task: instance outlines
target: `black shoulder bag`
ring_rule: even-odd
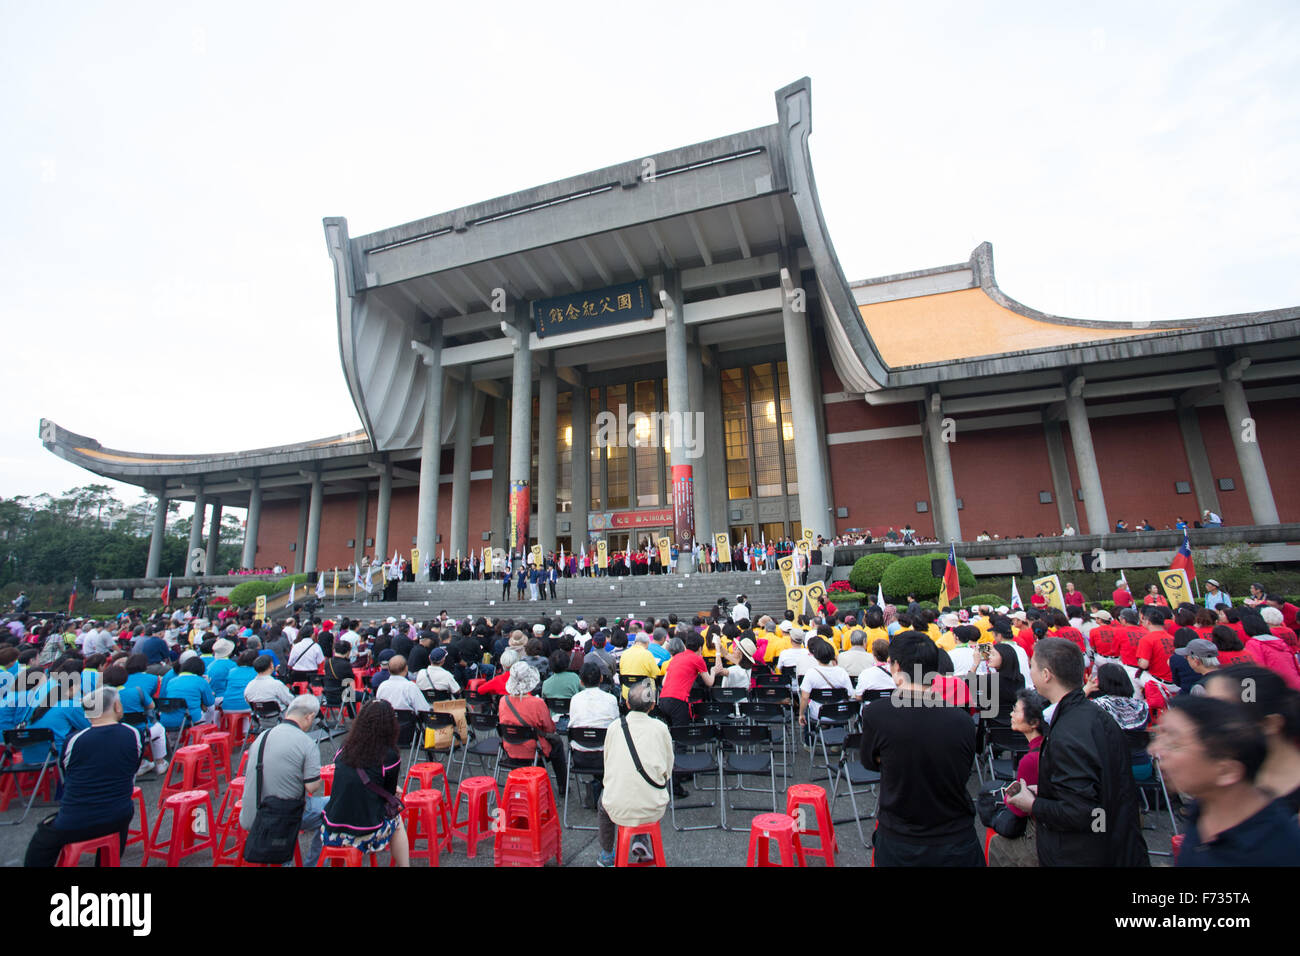
[[[247,836],[244,847],[244,859],[249,863],[284,864],[293,857],[305,808],[305,796],[293,800],[272,796],[262,797],[263,783],[263,759],[267,738],[272,731],[266,731],[258,743],[258,754],[256,762],[256,816]]]
[[[667,780],[661,783],[654,781],[645,770],[640,760],[632,738],[626,717],[619,721],[632,759],[636,769],[641,776],[650,786],[661,790],[667,787]]]

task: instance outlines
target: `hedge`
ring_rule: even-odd
[[[882,576],[880,583],[886,595],[897,603],[903,600],[910,594],[915,595],[918,600],[937,598],[942,580],[931,574],[931,561],[937,559],[946,559],[948,554],[935,552],[927,554],[903,557],[889,563]],[[958,573],[961,589],[973,592],[976,586],[975,577],[965,561],[958,559]]]
[[[978,605],[988,605],[994,607],[1005,605],[1010,602],[994,594],[976,594],[966,597],[964,594],[960,603],[962,607],[970,607]]]
[[[308,574],[301,573],[282,577],[274,581],[266,581],[258,580],[244,582],[234,587],[227,596],[230,605],[241,607],[253,604],[258,596],[264,595],[269,596],[288,589],[291,584],[304,584],[308,579]]]
[[[849,581],[855,590],[865,593],[874,593],[880,584],[882,575],[889,566],[900,559],[899,555],[887,552],[870,554],[858,559],[854,564],[850,572]]]
[[[826,596],[830,601],[838,606],[845,603],[852,604],[856,603],[859,604],[863,603],[867,596],[863,592],[852,591],[848,592],[828,592]]]

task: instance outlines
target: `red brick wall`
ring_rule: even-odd
[[[1197,505],[1194,496],[1176,494],[1175,482],[1192,480],[1175,411],[1170,411],[1090,419],[1093,442],[1101,474],[1102,488],[1111,527],[1122,517],[1131,529],[1147,518],[1156,529],[1172,528],[1179,514],[1192,522]]]
[[[1250,403],[1251,414],[1256,420],[1257,434],[1274,498],[1281,522],[1300,521],[1300,471],[1297,467],[1294,450],[1295,406],[1291,401],[1254,401]],[[1247,499],[1241,521],[1251,521]]]
[[[1220,506],[1220,515],[1226,524],[1246,524],[1252,521],[1248,497],[1245,490],[1233,443],[1228,428],[1224,410],[1221,405],[1204,407],[1197,409],[1202,435],[1214,480]],[[1217,490],[1217,483],[1220,478],[1230,478],[1234,483],[1234,491]],[[1271,482],[1276,473],[1269,463],[1265,452]],[[1198,510],[1195,500],[1188,506],[1190,510]],[[1267,449],[1263,440],[1260,448]]]
[[[296,499],[289,500],[264,501],[258,529],[258,549],[255,562],[256,567],[274,567],[277,563],[292,570],[296,553],[289,548],[297,539],[300,502]]]
[[[848,507],[850,517],[836,520],[837,532],[849,528],[870,528],[875,536],[883,535],[889,527],[900,528],[909,523],[920,533],[931,537],[934,527],[932,512],[917,514],[914,502],[930,500],[922,439],[910,438],[831,445],[828,449],[834,495],[833,507]]]
[[[872,406],[860,399],[824,404],[827,435],[860,430],[893,427],[918,424],[920,416],[916,402],[910,402]]]
[[[959,424],[956,440],[949,444],[957,496],[964,502],[959,517],[964,540],[973,540],[984,531],[1003,538],[1055,534],[1061,529],[1043,428],[1039,425],[962,432]],[[1053,503],[1041,504],[1038,497],[1040,491],[1053,492]]]

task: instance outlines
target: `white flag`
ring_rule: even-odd
[[[367,565],[367,571],[365,577],[363,586],[365,591],[368,593],[372,591],[372,584],[373,564]]]
[[[880,607],[882,611],[885,609],[885,604],[882,585],[878,582],[878,592],[876,602],[878,607]]]
[[[1011,581],[1011,610],[1024,610],[1023,605],[1014,576]]]
[[[315,594],[318,599],[324,600],[326,594],[325,577],[324,572],[318,572],[318,579]]]
[[[295,586],[292,582],[291,584],[288,601],[288,602],[291,607],[295,600]]]

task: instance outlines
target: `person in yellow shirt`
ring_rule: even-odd
[[[889,641],[890,636],[885,623],[883,610],[876,606],[869,606],[863,613],[862,628],[867,636],[864,642],[864,648],[872,648],[877,640]],[[851,636],[853,628],[847,628],[848,632]]]
[[[625,650],[619,659],[619,672],[622,677],[643,677],[654,681],[663,672],[657,660],[649,651],[650,635],[641,630],[635,636],[634,643]],[[624,682],[622,694],[625,701],[627,698],[628,684]]]
[[[946,651],[951,651],[956,645],[955,639],[951,632],[951,628],[957,625],[959,621],[956,614],[946,614],[940,619],[943,625],[942,629],[932,619],[927,623],[926,632],[939,647]]]
[[[778,658],[782,652],[789,649],[792,645],[790,637],[792,623],[789,619],[780,621],[774,633],[768,635],[768,642],[766,646],[764,658],[769,665],[774,667]]]

